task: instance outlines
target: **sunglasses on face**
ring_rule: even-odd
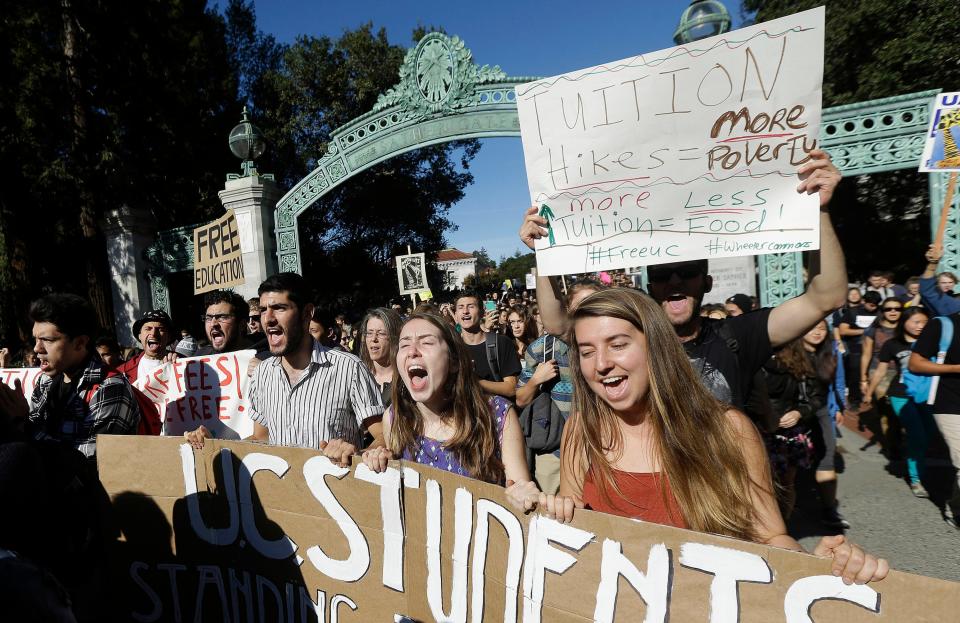
[[[902,307],[886,307],[882,308],[884,312],[892,312],[890,311],[900,312],[902,311]]]
[[[678,266],[650,267],[647,271],[648,281],[655,283],[660,283],[668,281],[674,273],[682,280],[694,279],[702,274],[700,267],[695,265],[680,265]]]

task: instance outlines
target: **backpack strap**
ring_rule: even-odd
[[[498,339],[497,338],[498,334],[493,332],[486,332],[484,337],[485,341],[485,348],[487,360],[489,366],[495,382],[502,382],[502,378],[499,367]]]
[[[946,316],[941,316],[937,317],[941,324],[941,334],[938,347],[937,362],[941,363],[945,360],[946,352],[953,340],[954,324],[951,318]]]
[[[947,351],[952,342],[954,330],[954,324],[951,318],[947,316],[937,316],[936,319],[940,321],[941,327],[941,332],[935,364],[943,364],[945,360]],[[934,406],[939,386],[940,375],[933,375],[931,379],[927,404]]]
[[[732,353],[737,354],[740,348],[738,341],[729,326],[725,321],[722,320],[717,323],[716,331],[717,333],[725,343],[727,347]]]

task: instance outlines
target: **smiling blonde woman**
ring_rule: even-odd
[[[561,452],[560,498],[546,501],[546,513],[564,522],[572,519],[574,508],[584,508],[753,541],[794,550],[803,549],[787,532],[773,493],[770,469],[761,437],[746,416],[715,399],[700,382],[663,310],[651,298],[633,290],[617,288],[591,294],[574,310],[568,341],[572,347],[571,364],[575,383],[573,413],[564,430]],[[849,583],[882,579],[888,571],[887,562],[866,554],[840,536],[822,538],[814,553],[834,558],[833,569]]]

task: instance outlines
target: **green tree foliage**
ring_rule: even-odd
[[[826,24],[824,60],[823,106],[828,107],[933,89],[955,90],[960,81],[960,51],[956,44],[956,3],[948,0],[905,2],[897,0],[742,0],[742,8],[745,14],[755,13],[758,23],[826,4]],[[928,212],[929,198],[927,176],[908,169],[845,180],[831,211],[846,253],[848,268],[852,277],[861,278],[871,269],[888,269],[896,272],[901,279],[921,271],[923,252],[930,239]]]
[[[512,257],[502,259],[499,266],[499,271],[503,279],[519,280],[519,287],[523,289],[525,276],[530,270],[536,266],[536,257],[534,253],[521,254],[518,250]]]
[[[464,283],[466,288],[482,292],[499,291],[504,280],[511,279],[515,289],[522,290],[525,286],[525,277],[536,264],[536,257],[534,253],[522,254],[518,249],[513,256],[501,258],[498,267],[489,257],[485,249],[481,247],[481,251],[475,251],[474,255],[478,258],[475,275],[467,278]]]
[[[161,228],[200,221],[215,214],[224,171],[231,165],[225,139],[238,114],[235,79],[228,66],[222,18],[206,9],[205,0],[143,0],[131,3],[114,0],[16,0],[5,4],[0,26],[0,38],[5,44],[0,52],[0,163],[7,174],[0,206],[0,284],[6,296],[0,315],[0,331],[6,340],[27,337],[26,310],[29,301],[47,290],[73,291],[91,298],[105,327],[112,324],[108,266],[100,222],[108,209],[126,205],[152,210]],[[108,258],[117,266],[128,262],[130,258]]]
[[[430,259],[445,246],[444,232],[454,227],[447,217],[450,207],[463,197],[463,189],[473,181],[468,165],[479,149],[478,141],[462,141],[413,151],[393,158],[358,175],[319,200],[299,218],[301,255],[305,273],[325,299],[357,313],[370,306],[384,304],[398,292],[393,257],[406,252],[408,244],[414,252],[425,252]],[[376,31],[368,24],[339,38],[301,36],[283,52],[281,63],[272,67],[269,59],[261,65],[269,69],[250,83],[260,85],[248,94],[259,113],[256,122],[266,132],[271,150],[258,168],[274,173],[281,184],[289,188],[310,172],[325,152],[333,130],[373,108],[379,94],[394,85],[406,50],[390,43],[384,29]],[[428,272],[429,282],[439,291],[442,278],[431,263]],[[258,53],[270,56],[277,48],[267,41]],[[246,41],[263,42],[262,37],[246,37]],[[233,4],[251,9],[241,2]]]
[[[481,247],[478,251],[474,251],[472,254],[477,258],[476,267],[477,272],[487,269],[496,269],[496,263],[489,255],[485,247]]]

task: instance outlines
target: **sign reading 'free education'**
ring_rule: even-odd
[[[531,201],[549,222],[549,234],[537,243],[538,271],[545,275],[588,272],[695,259],[752,255],[819,248],[819,197],[797,193],[797,169],[818,145],[823,61],[824,11],[822,7],[719,36],[518,86],[516,93]]]
[[[227,210],[226,214],[217,220],[194,229],[194,294],[240,285],[244,284],[244,273],[240,237],[236,219],[232,210]]]

